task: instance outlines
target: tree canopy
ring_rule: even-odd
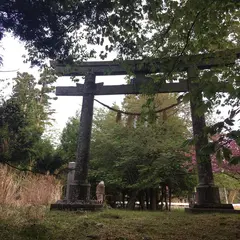
[[[96,0],[92,1],[76,0],[37,1],[19,0],[3,0],[0,7],[0,39],[6,31],[10,31],[26,43],[31,55],[30,59],[35,63],[46,57],[63,59],[71,56],[75,59],[90,56],[85,44],[104,45],[101,55],[105,57],[105,53],[116,49],[120,57],[129,57],[133,58],[147,56],[154,56],[161,57],[173,55],[182,55],[186,53],[196,53],[213,51],[221,49],[239,47],[239,12],[240,2],[235,0],[226,0],[220,1],[212,0],[185,0],[181,1],[173,0],[153,0],[149,1],[137,0],[130,1],[122,0]]]

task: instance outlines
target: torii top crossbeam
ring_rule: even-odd
[[[159,59],[149,59],[147,58],[143,60],[128,60],[123,62],[111,61],[93,61],[77,63],[73,63],[69,64],[65,62],[51,62],[51,66],[55,69],[58,75],[67,76],[83,76],[90,72],[91,72],[97,76],[110,75],[125,75],[131,72],[137,74],[139,73],[146,74],[163,72],[176,71],[186,71],[190,65],[194,65],[201,70],[205,69],[209,69],[213,67],[234,65],[236,59],[240,59],[240,48],[235,48],[237,49],[233,49],[211,53],[201,54],[195,55],[191,55],[176,57],[171,57]]]

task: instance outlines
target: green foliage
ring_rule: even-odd
[[[41,139],[37,142],[36,142],[33,148],[34,154],[34,159],[35,163],[34,164],[33,171],[44,173],[50,172],[48,173],[53,174],[56,170],[60,169],[63,165],[65,163],[57,150],[55,150],[50,140],[48,139]]]
[[[174,109],[170,109],[165,113],[159,113],[155,122],[150,124],[146,119],[146,114],[142,119],[138,116],[122,116],[120,121],[116,123],[116,113],[111,111],[105,111],[99,108],[94,116],[91,145],[89,178],[91,183],[103,180],[112,191],[117,191],[127,189],[130,191],[158,187],[160,183],[166,183],[172,187],[176,194],[185,190],[191,190],[195,182],[195,176],[188,175],[182,165],[187,159],[183,153],[182,143],[189,134],[183,120],[176,114]],[[62,134],[61,142],[62,156],[67,161],[74,161],[77,147],[77,140],[79,121],[76,117],[70,119]],[[123,105],[124,111],[141,112],[141,107],[148,97],[134,97],[127,96],[124,101]],[[160,109],[173,102],[176,96],[167,94],[157,96],[153,105]],[[115,110],[118,107],[114,106]]]
[[[171,0],[165,1],[160,0],[148,1],[139,0],[125,1],[114,0],[88,1],[65,0],[47,1],[42,0],[35,2],[25,0],[3,1],[0,8],[1,13],[0,24],[1,39],[5,31],[12,31],[14,35],[26,42],[31,54],[30,58],[35,63],[46,57],[73,60],[77,58],[82,59],[94,55],[93,49],[87,49],[83,40],[89,44],[103,46],[100,56],[104,58],[109,51],[118,50],[120,60],[125,57],[134,58],[145,56],[165,57],[171,55],[182,55],[186,52],[191,53],[207,52],[239,46],[239,1],[232,0],[214,1],[204,0],[200,1],[196,0],[182,1]]]
[[[234,190],[237,189],[237,191],[240,187],[240,184],[239,179],[237,179],[228,174],[222,173],[215,173],[214,175],[214,179],[215,183],[218,187],[230,189]]]
[[[38,82],[36,80],[33,76],[27,73],[18,73],[16,78],[13,79],[14,83],[11,96],[6,100],[4,99],[0,106],[0,153],[1,161],[29,167],[37,171],[44,172],[49,171],[53,172],[59,164],[53,155],[55,150],[49,140],[43,140],[42,136],[47,125],[51,124],[51,114],[55,111],[51,109],[50,99],[52,99],[51,94],[54,89],[52,86],[56,79],[55,75],[50,70],[45,68]]]
[[[104,118],[102,121],[103,125],[97,130],[94,129],[93,133],[94,139],[92,143],[90,176],[97,180],[103,179],[108,185],[122,189],[135,189],[139,190],[158,186],[163,182],[172,186],[175,191],[191,188],[192,186],[186,184],[187,175],[185,171],[181,166],[186,159],[184,155],[180,152],[180,146],[184,138],[182,130],[184,129],[180,122],[174,121],[170,123],[148,125],[147,127],[143,124],[139,124],[136,128],[124,126],[120,124],[114,126]]]
[[[61,141],[60,148],[61,154],[63,159],[67,162],[75,161],[76,157],[77,147],[78,131],[79,127],[79,118],[77,113],[76,116],[69,119],[67,123],[65,128],[63,130],[61,136]]]
[[[6,101],[1,107],[1,126],[0,130],[1,136],[1,160],[5,159],[7,160],[11,159],[16,161],[18,160],[13,158],[17,156],[18,156],[18,159],[23,160],[26,156],[26,150],[29,146],[29,142],[25,141],[23,128],[26,127],[27,123],[22,112],[18,103],[11,100]]]

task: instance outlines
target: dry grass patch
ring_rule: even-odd
[[[44,175],[21,172],[16,170],[11,169],[10,167],[6,166],[0,164],[0,205],[21,206],[31,206],[48,205],[56,201],[61,198],[62,191],[62,187],[61,183],[52,176],[48,175]]]

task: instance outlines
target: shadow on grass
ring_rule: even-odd
[[[22,239],[34,239],[43,240],[50,239],[54,239],[54,237],[52,233],[49,229],[44,226],[40,224],[35,223],[31,225],[28,225],[22,228],[19,233],[19,236],[22,236]]]
[[[41,240],[54,239],[54,237],[50,229],[41,224],[36,223],[32,224],[25,225],[19,226],[13,225],[10,223],[4,223],[0,222],[0,239],[3,240],[7,239],[26,240]]]

